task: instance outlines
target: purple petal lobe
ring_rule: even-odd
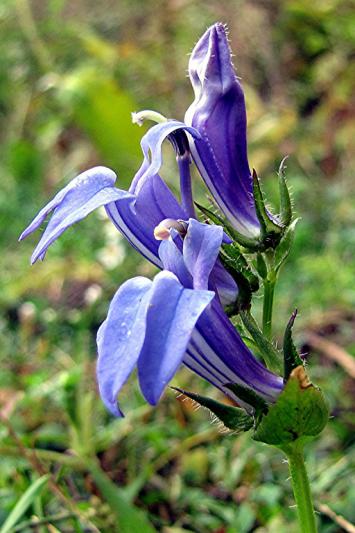
[[[159,249],[159,256],[164,269],[174,273],[184,287],[191,288],[194,286],[193,275],[195,276],[195,284],[201,283],[201,287],[206,287],[206,282],[209,281],[208,288],[217,292],[220,300],[223,305],[227,305],[235,301],[238,293],[238,289],[236,284],[232,277],[224,268],[218,259],[216,259],[218,252],[220,239],[218,234],[220,229],[215,234],[213,228],[216,226],[208,226],[200,223],[194,220],[189,226],[192,237],[185,245],[186,236],[183,241],[179,235],[161,242]],[[204,238],[204,233],[210,231],[206,228],[210,228],[213,234],[212,245],[210,245],[211,255],[205,257],[199,238]],[[189,249],[195,244],[201,254],[194,250]],[[197,267],[193,264],[194,257],[198,259]],[[200,228],[200,231],[195,232],[194,228]]]
[[[189,73],[196,98],[185,115],[185,122],[196,129],[201,134],[201,139],[194,138],[191,142],[191,152],[202,176],[220,207],[236,229],[246,235],[252,237],[259,234],[260,229],[255,209],[252,192],[252,181],[247,157],[246,114],[243,90],[236,76],[231,59],[231,54],[224,26],[219,23],[209,28],[196,45],[190,58]]]
[[[37,229],[43,222],[46,218],[48,214],[60,205],[68,194],[75,195],[75,191],[79,189],[84,195],[90,197],[92,194],[92,189],[96,191],[106,187],[114,186],[117,176],[113,171],[104,167],[96,167],[82,173],[75,178],[54,197],[37,215],[28,227],[24,230],[19,239],[22,240]]]
[[[207,289],[210,274],[216,262],[223,239],[223,230],[222,226],[203,224],[193,219],[190,219],[188,228],[183,245],[183,255],[185,264],[193,278],[193,284],[195,289]]]
[[[138,361],[138,372],[141,389],[147,401],[153,405],[157,403],[166,386],[172,378],[181,363],[196,323],[198,319],[214,297],[214,293],[210,291],[199,291],[183,288],[173,273],[163,271],[155,277],[151,291],[147,316],[145,342]]]
[[[144,342],[147,306],[149,294],[152,284],[151,280],[141,277],[136,277],[124,283],[116,293],[110,305],[108,316],[100,328],[97,335],[98,354],[97,375],[100,393],[103,401],[110,412],[116,416],[123,416],[117,405],[117,394],[130,375],[136,364]]]
[[[228,273],[219,260],[218,259],[211,273],[210,278],[210,283],[212,287],[215,287],[222,305],[225,306],[235,302],[238,295],[238,288],[236,283],[230,274]]]
[[[163,265],[164,269],[168,271],[173,273],[178,279],[183,286],[187,288],[193,288],[193,279],[191,274],[187,268],[182,254],[177,245],[174,239],[170,239],[161,242],[159,249],[159,255]]]
[[[133,201],[134,197],[125,191],[120,191],[113,186],[116,176],[112,170],[102,167],[96,167],[81,174],[74,179],[63,189],[43,208],[24,232],[20,235],[20,240],[26,237],[40,226],[49,213],[53,211],[53,214],[32,256],[31,260],[32,264],[40,258],[43,259],[47,249],[67,228],[85,217],[91,212],[100,206],[105,205],[115,200],[124,198],[128,202]]]

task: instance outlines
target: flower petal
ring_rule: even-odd
[[[227,305],[235,301],[238,293],[238,289],[236,284],[232,277],[224,268],[216,257],[219,247],[220,238],[219,234],[220,230],[214,231],[215,226],[208,226],[191,219],[188,224],[192,223],[190,234],[192,237],[185,245],[186,235],[183,241],[179,235],[173,236],[168,240],[162,241],[159,248],[159,256],[164,269],[174,273],[182,284],[188,288],[196,287],[201,284],[200,288],[207,288],[216,291],[220,300],[223,305]],[[204,232],[208,233],[210,230],[213,234],[213,243],[208,250],[207,255],[198,240],[204,237]],[[200,256],[198,259],[198,264],[195,268],[193,261],[199,254],[193,251],[194,242],[200,251]],[[186,266],[190,265],[190,270]]]
[[[162,143],[167,137],[178,130],[185,130],[194,138],[200,138],[199,133],[193,128],[188,126],[182,122],[170,120],[165,122],[157,124],[148,130],[142,139],[141,145],[144,156],[144,160],[141,167],[133,180],[129,191],[135,194],[137,194],[147,178],[158,173],[162,164]]]
[[[42,209],[29,226],[25,230],[20,237],[20,241],[37,229],[52,210],[53,214],[39,242],[32,255],[31,262],[34,263],[39,259],[43,259],[48,248],[66,229],[75,223],[84,218],[91,212],[97,208],[118,199],[123,200],[127,203],[131,203],[134,199],[134,196],[124,191],[121,191],[113,187],[116,177],[115,173],[110,169],[103,167],[96,167],[82,173],[74,179],[63,189]]]
[[[184,239],[183,248],[183,255],[184,261],[193,278],[193,285],[195,289],[207,289],[210,274],[216,262],[223,239],[223,230],[222,226],[203,224],[193,219],[190,219],[186,235]]]
[[[184,261],[183,255],[175,241],[180,238],[176,235],[176,239],[170,238],[169,240],[161,241],[159,249],[159,255],[164,269],[175,274],[175,275],[183,286],[187,288],[193,288],[193,279],[191,274],[188,270]]]
[[[231,59],[231,54],[224,25],[218,23],[208,29],[196,45],[191,55],[189,65],[189,74],[196,98],[185,115],[185,123],[197,129],[202,139],[194,138],[191,142],[191,151],[196,164],[205,182],[221,209],[236,229],[247,236],[253,237],[259,234],[260,228],[255,209],[252,191],[252,180],[247,157],[246,114],[243,90],[236,76]]]
[[[145,341],[138,362],[138,373],[141,390],[147,401],[153,405],[157,403],[166,386],[172,378],[181,363],[196,323],[199,318],[214,297],[214,291],[198,291],[184,288],[172,273],[164,271],[155,276],[151,290],[147,318]]]
[[[225,306],[229,305],[235,302],[237,298],[238,294],[238,288],[236,283],[232,276],[226,270],[218,259],[210,275],[210,283],[212,287],[215,287],[222,305]]]
[[[274,402],[283,387],[283,382],[282,378],[272,373],[261,363],[256,358],[242,340],[239,334],[229,320],[218,301],[214,300],[213,304],[206,311],[201,317],[193,334],[192,338],[195,348],[219,370],[230,378],[226,370],[228,368],[235,378],[231,381],[253,389],[267,401]]]
[[[119,391],[128,378],[136,364],[144,342],[147,306],[149,294],[152,284],[151,280],[141,277],[136,277],[125,282],[116,293],[110,305],[107,317],[99,329],[97,336],[98,354],[97,375],[100,393],[103,401],[110,412],[116,416],[123,416],[117,405],[117,396]]]
[[[19,239],[22,240],[37,229],[44,221],[49,213],[58,207],[69,194],[69,197],[76,196],[78,190],[80,190],[80,194],[83,198],[83,203],[99,190],[104,188],[113,186],[116,180],[117,176],[112,170],[105,167],[95,167],[80,174],[75,179],[71,180],[69,184],[56,194],[56,195],[37,215],[28,227],[24,230]]]

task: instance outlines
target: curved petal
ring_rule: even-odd
[[[183,360],[183,364],[220,390],[224,394],[235,402],[240,406],[245,408],[247,412],[252,413],[254,408],[239,399],[230,389],[225,386],[226,381],[218,375],[214,367],[210,365],[206,359],[201,359],[201,355],[190,343]]]
[[[169,121],[157,124],[148,130],[142,139],[141,144],[144,157],[144,160],[141,166],[132,182],[129,191],[135,194],[137,194],[147,178],[158,173],[162,164],[162,143],[167,137],[178,130],[185,130],[194,138],[200,138],[199,133],[193,128],[181,122],[173,120],[169,120]]]
[[[152,284],[151,280],[141,277],[136,277],[125,282],[116,293],[110,305],[107,317],[99,329],[97,336],[98,355],[97,370],[97,376],[101,398],[110,412],[116,416],[123,416],[117,405],[117,395],[136,365],[139,356],[144,342],[147,307],[149,294]]]
[[[157,266],[161,266],[158,253],[159,243],[154,237],[154,229],[164,218],[185,219],[187,215],[163,180],[157,175],[147,177],[141,186],[137,196],[126,191],[118,189],[113,186],[117,175],[110,169],[103,167],[96,167],[84,172],[75,178],[50,201],[39,213],[32,222],[24,231],[20,237],[20,241],[39,228],[47,216],[53,211],[52,216],[39,242],[32,255],[31,262],[35,262],[39,259],[43,259],[48,248],[65,230],[75,223],[81,220],[98,207],[105,206],[107,213],[117,227],[137,250]]]
[[[70,199],[74,206],[79,201],[81,206],[84,203],[100,190],[106,187],[112,187],[116,180],[117,176],[111,169],[104,167],[95,167],[80,174],[75,178],[69,182],[69,184],[56,194],[54,198],[43,208],[40,211],[28,227],[22,233],[19,240],[22,240],[37,229],[44,221],[50,212],[62,205],[64,200],[67,200],[67,206],[70,212]]]
[[[183,286],[187,288],[193,288],[193,279],[191,274],[187,268],[185,263],[181,252],[176,244],[173,239],[168,239],[170,240],[161,241],[159,249],[159,256],[163,265],[164,269],[175,274],[175,275]]]
[[[84,218],[94,210],[115,200],[122,200],[127,204],[131,203],[135,197],[125,191],[120,191],[113,186],[116,179],[115,173],[110,169],[103,167],[96,167],[82,173],[74,179],[63,189],[43,208],[28,227],[24,231],[20,237],[20,241],[26,237],[40,226],[49,213],[53,211],[53,214],[39,242],[32,255],[31,260],[32,264],[39,259],[43,259],[48,248],[67,228]]]
[[[138,362],[138,373],[141,390],[147,401],[153,405],[157,403],[166,386],[172,378],[181,363],[196,323],[199,318],[214,297],[214,292],[208,291],[198,291],[184,288],[172,273],[164,271],[155,276],[150,295],[147,317],[145,341]]]
[[[191,151],[196,164],[205,182],[221,209],[236,229],[247,236],[253,237],[259,234],[260,228],[255,209],[252,191],[252,180],[247,157],[246,114],[243,90],[236,76],[231,59],[231,54],[224,25],[218,23],[208,29],[194,48],[189,61],[189,73],[195,96],[195,100],[187,111],[185,117],[185,123],[197,129],[202,139],[195,138],[191,140]]]

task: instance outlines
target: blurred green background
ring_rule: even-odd
[[[242,78],[247,100],[250,163],[257,169],[271,202],[277,204],[276,171],[281,160],[288,153],[287,174],[297,214],[301,217],[294,247],[280,280],[276,294],[275,331],[279,340],[288,316],[296,306],[300,312],[295,330],[298,346],[309,355],[311,378],[325,390],[333,417],[318,442],[309,446],[308,460],[321,532],[353,531],[355,488],[350,480],[355,464],[354,429],[354,263],[354,181],[350,172],[354,148],[355,19],[352,0],[267,0],[100,0],[1,0],[0,7],[1,232],[0,355],[0,523],[5,531],[71,532],[76,531],[149,531],[146,516],[157,530],[167,533],[196,532],[232,533],[297,531],[287,467],[279,453],[251,441],[248,435],[237,437],[222,433],[204,411],[198,411],[168,390],[157,409],[146,407],[133,378],[121,394],[125,420],[110,419],[97,396],[95,378],[95,333],[120,282],[137,274],[150,275],[155,271],[126,244],[100,211],[69,230],[49,251],[45,263],[28,266],[37,235],[18,245],[18,235],[47,200],[77,173],[99,163],[112,167],[118,174],[118,187],[127,188],[141,160],[139,143],[143,130],[131,124],[130,113],[147,107],[181,120],[193,96],[186,74],[188,54],[207,26],[218,20],[228,23],[238,74]],[[218,396],[208,385],[184,370],[174,379],[177,385]],[[177,186],[171,151],[167,149],[163,177]],[[128,524],[115,525],[123,518]]]

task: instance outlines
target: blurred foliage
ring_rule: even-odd
[[[294,306],[302,312],[295,328],[300,346],[309,351],[308,330],[355,354],[352,250],[355,245],[353,194],[355,185],[350,174],[355,135],[354,74],[355,17],[351,0],[320,0],[311,4],[305,0],[221,0],[75,0],[2,0],[0,7],[0,96],[1,144],[0,165],[1,267],[2,278],[0,332],[1,347],[0,404],[0,525],[17,509],[22,513],[13,531],[33,531],[33,521],[41,521],[35,531],[113,531],[115,525],[114,499],[137,503],[157,529],[169,533],[187,531],[223,533],[297,531],[287,470],[279,453],[250,441],[248,435],[236,438],[222,433],[188,402],[180,402],[168,391],[157,410],[145,406],[132,379],[121,396],[127,419],[111,420],[98,399],[94,377],[96,329],[105,316],[109,301],[121,281],[136,274],[150,275],[155,272],[130,249],[100,211],[67,232],[49,251],[50,259],[30,269],[29,259],[34,239],[16,246],[17,236],[44,202],[78,172],[99,163],[112,166],[118,174],[118,186],[127,188],[140,162],[139,140],[143,131],[130,123],[130,112],[148,107],[181,120],[193,94],[185,76],[189,50],[207,26],[219,19],[228,23],[238,72],[243,78],[248,110],[250,161],[260,175],[271,204],[277,197],[276,169],[284,155],[289,154],[287,174],[300,220],[292,253],[279,281],[275,319],[276,333],[280,336]],[[343,530],[329,510],[354,522],[354,488],[348,479],[354,468],[354,379],[323,354],[311,351],[311,375],[329,398],[332,418],[320,441],[309,448],[308,466],[312,475],[320,532],[333,533]],[[210,388],[185,370],[178,376],[176,385],[203,393]],[[163,176],[174,186],[173,155],[167,150]],[[50,482],[42,492],[31,492],[45,473],[50,473]],[[22,508],[21,495],[32,493],[27,509]],[[197,193],[206,194],[196,181]]]

